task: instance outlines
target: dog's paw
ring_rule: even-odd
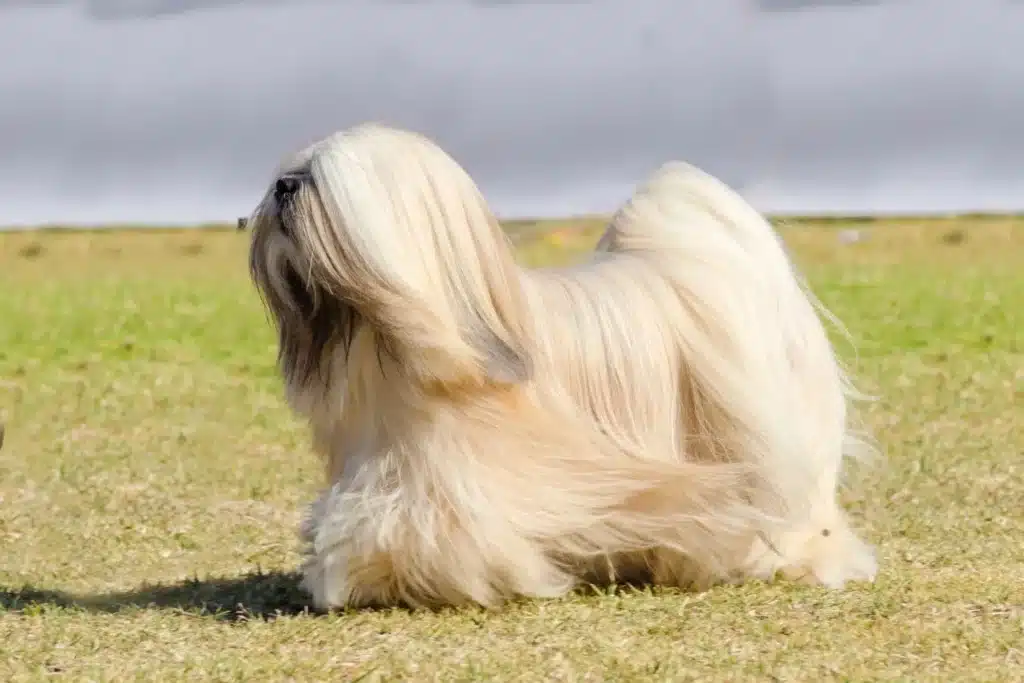
[[[878,572],[878,563],[873,550],[849,530],[845,529],[838,533],[835,544],[825,544],[820,555],[812,560],[811,567],[817,581],[821,585],[831,589],[842,589],[850,582],[874,582]]]
[[[302,578],[299,586],[310,595],[315,608],[322,611],[343,608],[349,602],[350,592],[347,576],[347,563],[341,553],[328,551],[308,556],[302,568]]]
[[[874,582],[878,572],[878,564],[873,549],[863,541],[849,528],[844,519],[831,519],[828,527],[813,527],[804,531],[785,532],[772,539],[758,539],[747,558],[744,576],[767,581],[776,578],[834,589],[841,589],[851,582]]]
[[[805,546],[798,561],[790,565],[784,565],[779,573],[787,578],[835,590],[844,589],[849,582],[874,582],[878,572],[878,563],[873,550],[844,525],[835,530],[823,530]]]
[[[305,547],[305,557],[301,570],[302,576],[300,587],[311,596],[315,608],[324,611],[345,606],[349,598],[348,564],[342,541],[331,526],[331,518],[328,514],[331,490],[327,490],[309,505],[299,528],[299,535]]]

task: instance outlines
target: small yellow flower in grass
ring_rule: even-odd
[[[560,247],[565,245],[572,235],[572,231],[567,229],[560,229],[548,233],[546,240],[549,244]]]

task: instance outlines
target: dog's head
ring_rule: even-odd
[[[338,368],[364,362],[349,355],[372,352],[381,368],[387,363],[418,387],[458,383],[516,383],[529,377],[528,340],[519,275],[507,239],[469,175],[437,145],[417,134],[376,125],[363,125],[315,142],[279,168],[259,206],[248,221],[251,231],[250,265],[252,277],[279,329],[279,364],[290,388],[330,384]]]

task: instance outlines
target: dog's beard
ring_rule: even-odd
[[[336,351],[347,355],[359,321],[359,316],[352,307],[341,303],[335,298],[306,283],[293,268],[286,270],[286,285],[295,308],[286,307],[277,315],[279,335],[279,350],[278,361],[290,384],[303,385],[311,383],[328,384],[331,379],[328,366]],[[294,312],[294,316],[290,317],[282,311]]]
[[[294,242],[271,222],[260,226],[262,234],[255,234],[250,259],[252,277],[273,320],[278,333],[278,366],[290,390],[300,391],[310,387],[329,388],[333,379],[331,371],[333,361],[339,353],[346,358],[362,318],[353,307],[319,285],[309,268],[302,268],[301,254]]]

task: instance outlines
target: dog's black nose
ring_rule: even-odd
[[[275,188],[275,200],[280,201],[288,197],[296,192],[300,184],[299,179],[293,176],[283,176],[276,181]]]

